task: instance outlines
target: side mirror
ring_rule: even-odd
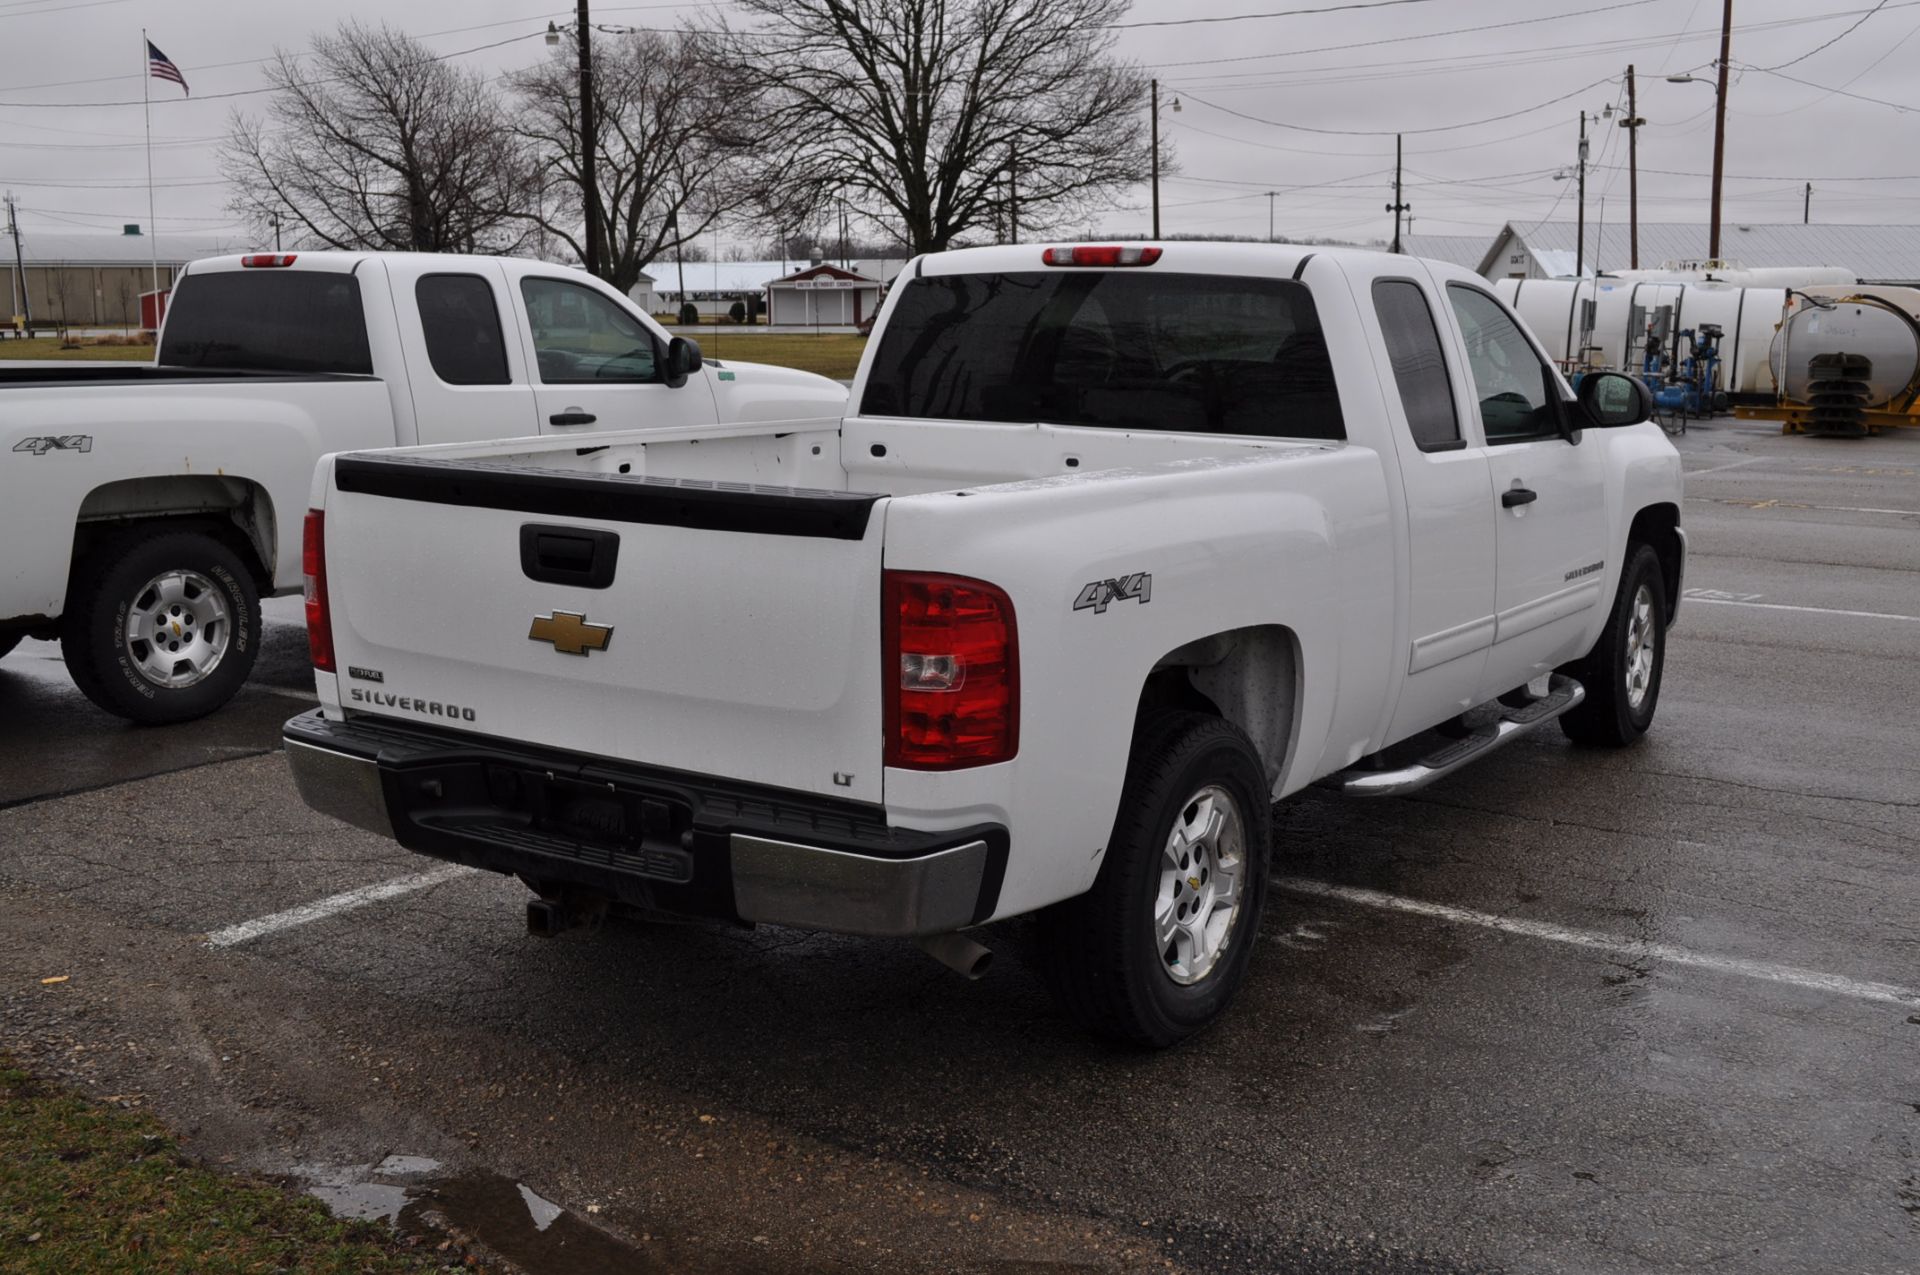
[[[703,364],[701,351],[697,341],[677,336],[670,339],[666,356],[665,381],[670,388],[682,387],[692,374],[700,370]]]
[[[1575,393],[1584,425],[1603,428],[1640,424],[1652,418],[1653,411],[1652,394],[1639,378],[1615,372],[1590,372],[1581,377]]]

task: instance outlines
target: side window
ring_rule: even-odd
[[[1414,441],[1424,451],[1448,450],[1465,446],[1460,431],[1446,358],[1431,310],[1418,284],[1401,280],[1378,280],[1373,287],[1374,302],[1397,386]]]
[[[435,374],[445,383],[460,386],[506,384],[510,381],[502,328],[492,286],[480,276],[461,274],[436,274],[422,277],[416,284],[416,301],[420,314],[427,351]]]
[[[520,284],[530,320],[540,379],[547,384],[659,381],[655,341],[650,331],[612,300],[582,284],[542,277],[525,277]]]
[[[1494,444],[1538,438],[1556,433],[1560,427],[1560,409],[1551,371],[1508,315],[1487,295],[1471,287],[1449,284],[1447,290],[1465,339],[1469,365],[1488,442]]]

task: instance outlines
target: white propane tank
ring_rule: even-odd
[[[1920,328],[1894,297],[1866,294],[1857,294],[1828,301],[1828,308],[1799,299],[1771,343],[1769,362],[1772,376],[1790,402],[1810,402],[1811,363],[1816,356],[1845,354],[1869,359],[1864,408],[1879,408],[1907,395],[1920,371]]]
[[[1520,314],[1556,360],[1636,372],[1641,368],[1648,324],[1667,311],[1668,332],[1711,324],[1721,327],[1722,389],[1734,394],[1774,396],[1769,354],[1775,327],[1780,321],[1788,292],[1783,288],[1742,287],[1720,282],[1666,282],[1604,276],[1580,280],[1505,279],[1493,281],[1494,290]]]

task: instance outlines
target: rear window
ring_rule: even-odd
[[[439,379],[452,386],[506,384],[510,381],[503,336],[494,293],[488,282],[479,276],[462,274],[425,275],[416,283],[416,298],[422,321],[424,339],[432,366]]]
[[[243,370],[372,375],[373,368],[358,283],[352,275],[280,268],[187,274],[179,283],[170,302],[157,362],[162,365]]]
[[[1045,423],[1142,431],[1212,433],[1337,440],[1346,437],[1328,351],[1308,287],[1288,280],[1130,271],[1056,271],[921,277],[903,283],[869,374],[862,410],[867,415],[1014,423]]]

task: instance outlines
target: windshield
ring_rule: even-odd
[[[872,364],[861,409],[867,415],[1014,423],[1046,423],[1131,430],[1332,439],[1346,436],[1327,349],[1308,287],[1289,280],[1147,272],[1059,271],[933,276],[904,280]]]
[[[170,300],[157,361],[159,365],[299,373],[373,374],[364,313],[357,281],[352,275],[331,272],[257,269],[189,273],[180,280]]]

